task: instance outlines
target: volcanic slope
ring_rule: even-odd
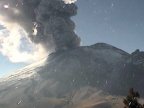
[[[143,62],[136,62],[138,61],[142,61],[143,57],[143,52],[136,51],[132,54],[129,54],[117,48],[107,44],[103,43],[98,43],[91,46],[85,46],[74,49],[68,50],[59,51],[55,53],[50,54],[48,58],[37,63],[33,64],[10,75],[6,77],[0,79],[0,107],[3,108],[49,108],[47,107],[54,108],[102,108],[118,108],[123,107],[122,101],[123,97],[122,96],[127,94],[128,88],[132,87],[136,88],[143,96],[143,87],[141,86],[144,82],[143,77],[144,77],[143,70]]]

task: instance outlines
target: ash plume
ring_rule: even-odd
[[[24,28],[32,42],[33,42],[37,44],[42,44],[46,50],[50,51],[54,51],[66,49],[69,49],[77,47],[80,45],[80,38],[74,33],[75,26],[74,22],[71,19],[71,17],[77,14],[77,6],[73,3],[77,0],[1,0],[0,3],[0,8],[1,16],[3,16],[5,21],[18,23],[18,24]]]

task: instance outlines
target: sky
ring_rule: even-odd
[[[144,0],[79,0],[77,3],[79,8],[78,10],[78,14],[77,16],[73,18],[76,24],[76,30],[77,34],[81,37],[82,41],[82,45],[89,45],[93,44],[97,42],[103,42],[108,43],[126,51],[130,53],[134,51],[135,49],[139,49],[144,51],[144,4]]]
[[[143,50],[144,51],[144,6],[144,0],[79,0],[75,3],[78,5],[78,14],[72,18],[76,25],[76,27],[75,31],[81,39],[81,45],[91,45],[96,43],[99,42],[107,43],[119,48],[127,52],[131,53],[137,49]],[[0,75],[3,74],[13,71],[26,65],[28,64],[22,63],[13,63],[6,57],[1,54],[0,55],[0,66],[1,70],[0,71]],[[0,30],[4,27],[0,26]]]

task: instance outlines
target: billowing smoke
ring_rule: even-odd
[[[45,50],[42,46],[43,45],[38,44],[36,45],[30,41],[31,40],[27,37],[27,33],[18,25],[13,23],[4,23],[0,22],[0,24],[5,25],[5,27],[1,27],[0,34],[0,53],[1,53],[5,56],[7,56],[10,61],[16,63],[20,62],[27,63],[31,63],[42,59],[47,56],[47,52]]]
[[[31,41],[37,44],[41,44],[44,48],[50,52],[59,50],[75,48],[79,46],[80,42],[80,38],[74,32],[75,26],[74,22],[71,19],[72,16],[76,15],[77,11],[77,6],[73,3],[77,0],[1,0],[0,3],[0,13],[3,18],[4,21],[7,22],[12,23],[16,23],[23,27],[24,29],[27,33]]]
[[[62,0],[67,4],[69,4],[74,3],[78,0]]]

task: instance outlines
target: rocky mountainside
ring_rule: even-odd
[[[130,87],[134,87],[144,96],[143,88],[144,76],[144,53],[137,50],[131,54],[126,53],[126,52],[107,44],[103,43],[99,43],[91,46],[85,46],[74,49],[60,51],[49,55],[48,59],[42,62],[37,63],[20,70],[14,74],[4,78],[0,78],[0,108],[120,108],[122,105],[122,98],[121,96],[125,95]]]

